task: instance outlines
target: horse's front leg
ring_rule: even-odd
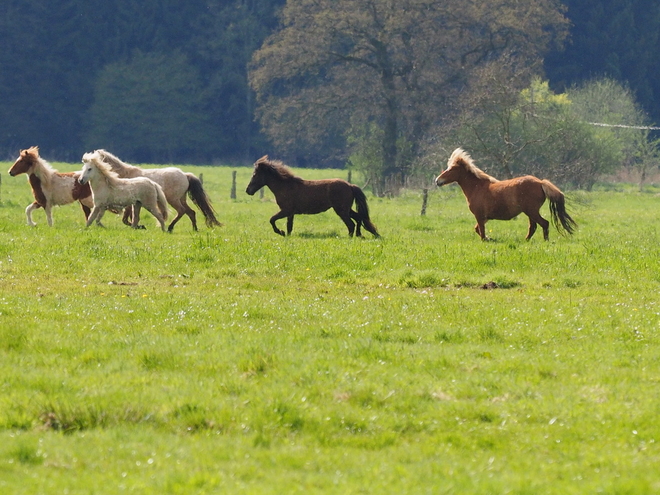
[[[288,216],[288,214],[283,212],[282,210],[274,215],[270,218],[270,222],[275,233],[276,233],[282,236],[285,236],[285,232],[279,229],[276,225],[276,221],[280,219]]]
[[[477,220],[477,223],[475,227],[475,231],[481,238],[484,241],[490,240],[486,235],[485,225],[485,221],[481,220]]]
[[[294,215],[292,214],[287,217],[287,235],[291,235],[292,229],[293,231]]]
[[[102,226],[100,222],[101,219],[105,211],[105,207],[94,206],[88,218],[86,223],[86,227],[89,227],[96,219],[98,226]]]
[[[537,223],[530,218],[529,220],[529,224],[528,233],[525,240],[529,241],[532,237],[537,229]]]
[[[36,209],[40,208],[40,204],[35,201],[29,205],[28,206],[25,211],[27,223],[30,226],[36,226],[36,223],[33,221],[32,216],[32,211]]]

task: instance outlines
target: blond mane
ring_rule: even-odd
[[[108,186],[114,187],[116,181],[119,177],[117,173],[113,171],[111,165],[103,160],[98,150],[91,153],[85,153],[83,156],[83,161],[90,164],[97,169],[97,170],[104,179]]]
[[[471,156],[461,148],[456,148],[448,160],[447,168],[462,167],[477,178],[487,180],[491,182],[498,182],[498,180],[483,171],[475,165]]]
[[[101,160],[110,166],[113,171],[118,171],[127,170],[134,171],[132,170],[140,171],[140,168],[130,164],[124,162],[115,155],[103,149],[98,149],[93,153],[97,153],[100,156]]]

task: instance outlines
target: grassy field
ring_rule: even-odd
[[[34,213],[37,228],[25,225],[24,209],[32,200],[25,178],[10,178],[0,163],[0,386],[0,492],[13,494],[220,493],[651,493],[660,491],[660,342],[659,190],[601,186],[593,192],[569,194],[579,229],[573,237],[561,237],[553,228],[550,242],[543,242],[541,232],[525,243],[526,219],[487,224],[494,242],[480,242],[460,190],[453,186],[431,191],[427,216],[420,216],[421,193],[411,190],[394,199],[369,197],[371,214],[383,238],[349,239],[344,225],[334,213],[298,217],[291,238],[274,235],[267,219],[278,210],[270,193],[249,197],[243,192],[252,170],[238,169],[238,200],[230,200],[231,168],[181,167],[202,176],[224,227],[194,233],[185,217],[170,235],[160,232],[150,214],[143,212],[147,231],[133,231],[107,213],[104,228],[84,228],[82,212],[75,204],[54,210],[55,227],[48,229],[42,209]],[[298,171],[310,178],[346,174],[338,171]],[[55,164],[59,170],[79,169],[77,165]]]

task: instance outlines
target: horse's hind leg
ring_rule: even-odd
[[[53,225],[52,208],[52,204],[48,204],[44,207],[48,224],[51,228]]]
[[[132,212],[132,218],[131,227],[134,229],[146,228],[144,227],[139,225],[140,215],[141,208],[142,206],[140,202],[138,202],[133,205]]]
[[[165,232],[166,228],[165,223],[163,216],[160,212],[157,205],[153,204],[155,205],[150,206],[142,205],[156,218],[160,225],[162,231]],[[136,208],[141,203],[136,203]],[[140,226],[139,228],[144,228],[146,227]],[[135,208],[134,210],[140,211]]]
[[[362,223],[361,219],[358,213],[352,210],[350,212],[350,216],[356,223],[355,235],[358,237],[362,237],[361,229]],[[365,228],[367,228],[366,225]]]
[[[547,242],[549,239],[549,222],[541,216],[539,212],[534,212],[532,213],[526,213],[529,218],[529,230],[527,235],[526,240],[530,240],[536,230],[537,224],[538,224],[542,227],[544,238]]]
[[[196,213],[193,209],[189,207],[186,201],[184,196],[180,201],[174,202],[170,202],[170,204],[177,212],[177,216],[173,220],[168,227],[168,231],[172,232],[173,228],[182,217],[187,214],[191,221],[194,231],[198,231],[196,220]]]
[[[294,219],[294,215],[292,214],[287,217],[287,235],[291,235],[293,229]]]
[[[123,223],[128,226],[132,226],[133,210],[133,206],[129,206],[124,209],[122,220]]]
[[[340,217],[347,227],[349,232],[349,237],[353,237],[355,230],[355,225],[352,219],[351,211],[347,212],[343,211],[339,211],[336,207],[334,210],[337,214]],[[362,235],[358,229],[358,236]],[[358,227],[360,224],[358,221]]]

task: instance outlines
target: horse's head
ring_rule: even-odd
[[[490,176],[477,167],[475,165],[470,155],[460,148],[456,148],[450,157],[447,164],[447,169],[440,174],[435,180],[436,185],[440,186],[454,182],[460,182],[467,177],[471,177],[479,181],[496,182],[496,179]]]
[[[85,153],[82,158],[83,167],[78,178],[79,183],[84,185],[89,181],[95,167],[93,166],[94,160],[98,158],[98,154],[96,151],[91,153]]]
[[[435,181],[436,185],[440,187],[447,184],[450,184],[457,181],[458,179],[459,172],[456,167],[451,167],[443,171],[440,175],[436,177]]]
[[[246,193],[249,195],[253,195],[260,189],[266,185],[265,165],[268,161],[268,155],[265,156],[256,161],[254,165],[254,170],[250,181],[246,189]]]
[[[8,172],[10,176],[14,176],[19,175],[23,173],[30,173],[31,169],[39,159],[38,147],[34,146],[32,148],[26,149],[20,151],[19,157],[9,170]]]

